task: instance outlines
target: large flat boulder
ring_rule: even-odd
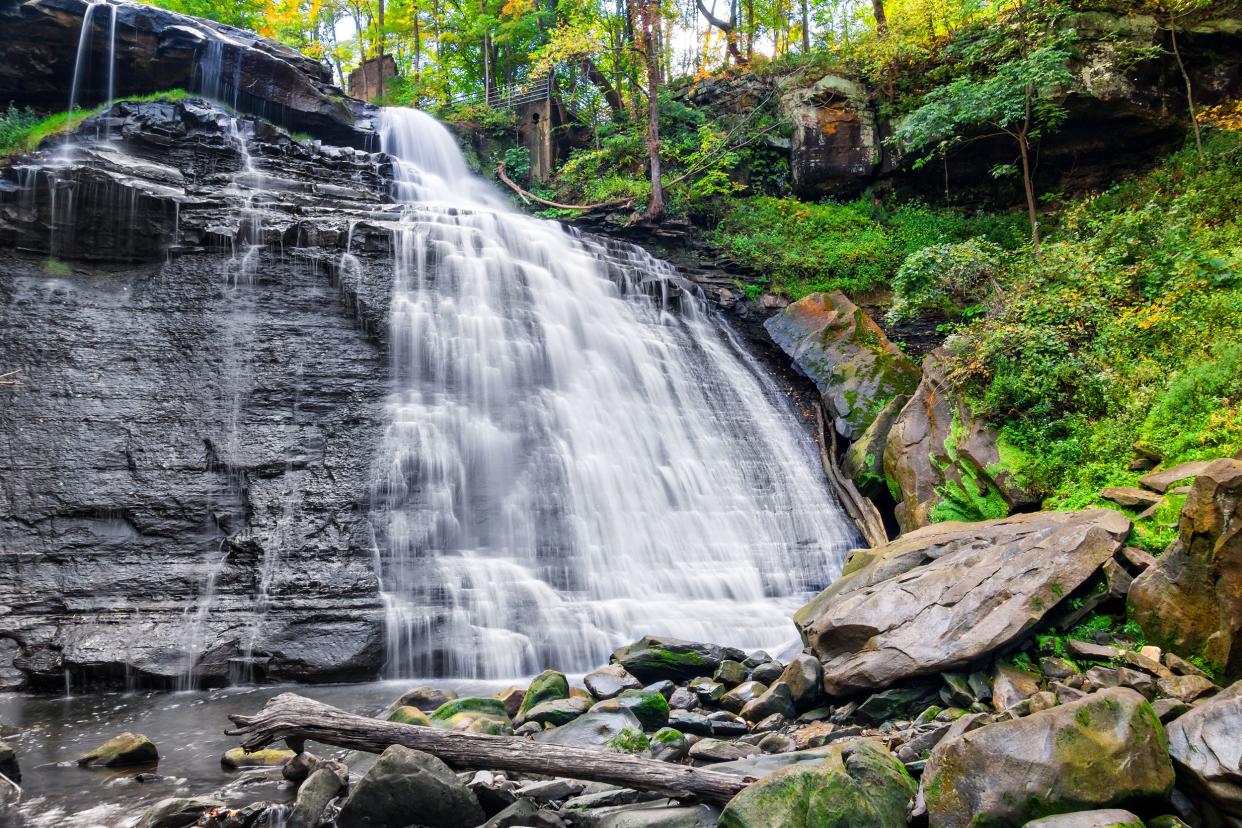
[[[1173,720],[1168,727],[1169,750],[1176,767],[1180,787],[1196,795],[1195,799],[1218,816],[1217,824],[1236,826],[1242,825],[1242,682],[1237,682],[1213,698],[1196,704],[1193,709]]]
[[[1198,656],[1219,669],[1227,680],[1242,678],[1242,460],[1225,458],[1201,468],[1180,516],[1179,537],[1157,561],[1133,581],[1127,599],[1131,615],[1141,624],[1150,642],[1185,657]]]
[[[825,689],[834,694],[885,687],[903,679],[961,668],[1015,641],[1031,629],[1120,549],[1132,526],[1125,516],[1109,509],[1026,514],[980,523],[946,523],[925,528],[884,546],[858,553],[847,563],[846,573],[794,616],[803,638],[823,662]]]
[[[920,793],[933,825],[939,828],[964,828],[981,825],[1019,826],[1030,820],[1061,813],[1110,807],[1167,796],[1175,780],[1165,733],[1149,703],[1134,690],[1113,687],[1072,702],[1021,718],[947,736],[933,749],[921,781]]]
[[[873,319],[841,292],[812,294],[790,305],[764,323],[769,335],[792,359],[796,368],[814,382],[839,433],[850,439],[859,438],[894,397],[912,393],[918,383],[918,368],[885,335]]]
[[[107,99],[105,42],[115,13],[115,85],[118,96],[143,95],[179,87],[227,102],[242,112],[262,116],[291,129],[305,131],[332,143],[365,148],[374,136],[370,111],[331,85],[330,69],[290,47],[252,32],[142,4],[126,3],[100,7],[91,14],[93,71],[84,74],[77,104],[90,107]],[[89,4],[83,0],[33,0],[18,7],[16,15],[3,18],[5,49],[0,54],[0,100],[53,111],[67,108],[81,32]]]
[[[928,355],[922,364],[922,378],[910,401],[900,411],[888,432],[883,455],[883,472],[897,505],[894,513],[903,532],[943,520],[975,520],[995,518],[1036,507],[1042,498],[1022,485],[1012,470],[1019,455],[984,418],[975,414],[962,398],[954,393],[945,376],[945,354],[938,351]]]

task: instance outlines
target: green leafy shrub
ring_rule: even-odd
[[[894,302],[888,313],[889,322],[908,321],[927,311],[935,311],[950,319],[968,315],[971,307],[982,302],[998,276],[1002,250],[993,243],[978,239],[971,239],[964,242],[932,245],[910,254],[897,271],[893,279]]]
[[[33,126],[39,122],[38,116],[29,108],[21,109],[10,103],[6,110],[0,111],[0,157],[7,156],[15,153],[24,145],[26,137]]]

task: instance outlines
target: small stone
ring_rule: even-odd
[[[1055,693],[1060,704],[1070,703],[1078,700],[1088,695],[1081,690],[1059,682],[1051,682],[1050,689]]]
[[[636,690],[632,689],[624,691],[615,698],[597,703],[592,709],[627,709],[637,717],[643,730],[652,732],[668,725],[670,712],[667,701],[659,692],[645,688]]]
[[[427,726],[431,725],[430,718],[421,710],[412,706],[399,706],[388,716],[387,720],[394,723]]]
[[[654,733],[650,740],[650,747],[653,758],[662,761],[676,761],[688,755],[689,745],[685,736],[679,731],[671,727],[664,727]]]
[[[1133,569],[1140,573],[1156,563],[1156,558],[1146,551],[1136,547],[1130,546],[1125,546],[1118,553],[1124,562]]]
[[[1074,657],[1097,661],[1111,661],[1121,657],[1124,651],[1118,648],[1073,639],[1069,639],[1066,644],[1069,651]]]
[[[106,767],[118,767],[154,764],[158,762],[159,757],[156,745],[143,735],[127,732],[109,740],[92,751],[79,757],[77,763],[82,766],[100,764]]]
[[[800,722],[810,722],[830,719],[833,711],[831,707],[825,706],[815,708],[800,714],[796,719]]]
[[[213,810],[226,807],[226,803],[219,799],[204,797],[193,797],[189,798],[165,798],[147,810],[134,828],[184,828],[195,824],[202,815]]]
[[[515,686],[511,686],[495,694],[495,697],[503,703],[507,714],[511,718],[516,717],[521,708],[522,703],[525,697],[525,689]]]
[[[1116,687],[1121,683],[1117,668],[1103,667],[1098,665],[1091,668],[1084,674],[1088,687],[1093,690]]]
[[[970,689],[967,676],[959,673],[946,672],[941,676],[945,686],[941,691],[941,695],[947,705],[967,707],[976,700]]]
[[[514,793],[519,798],[528,798],[540,802],[550,802],[560,800],[579,795],[586,789],[586,783],[579,780],[564,778],[555,778],[530,783],[518,788]]]
[[[429,713],[434,711],[448,702],[455,700],[457,696],[455,692],[443,688],[424,686],[411,689],[403,694],[396,702],[396,706],[410,706]]]
[[[1055,707],[1058,703],[1058,699],[1055,693],[1050,691],[1041,691],[1036,693],[1028,699],[1029,709],[1030,713],[1035,713]]]
[[[677,687],[668,698],[669,705],[671,709],[680,709],[687,710],[697,705],[698,701],[697,697],[693,692],[686,688],[682,687]]]
[[[660,680],[647,685],[641,689],[658,693],[666,700],[670,699],[673,693],[677,688],[676,684],[669,680]]]
[[[797,712],[788,686],[779,680],[759,697],[747,703],[741,710],[741,716],[749,722],[757,722],[777,712],[787,718],[793,718]]]
[[[785,667],[779,662],[773,660],[761,664],[751,669],[750,679],[756,681],[760,682],[766,685],[770,685],[781,677]]]
[[[1144,828],[1144,823],[1136,816],[1128,811],[1120,809],[1101,809],[1103,810],[1082,811],[1041,818],[1026,822],[1023,828]]]
[[[783,727],[787,722],[786,718],[779,713],[774,713],[754,725],[753,732],[764,733],[778,730]],[[800,722],[802,717],[799,717]]]
[[[1156,695],[1156,680],[1149,674],[1126,667],[1119,667],[1117,669],[1118,685],[1136,690],[1150,700]]]
[[[712,738],[704,738],[689,749],[689,756],[693,759],[710,762],[721,762],[734,761],[763,753],[758,747],[734,742],[730,742]]]
[[[1100,491],[1100,497],[1127,508],[1143,510],[1157,503],[1161,500],[1160,495],[1148,490],[1132,487],[1111,487]]]
[[[1009,663],[997,662],[993,673],[992,690],[993,694],[992,705],[998,712],[1006,710],[1031,696],[1040,690],[1038,677]]]
[[[818,659],[811,655],[801,654],[790,660],[778,681],[788,687],[794,705],[797,710],[807,710],[823,702],[824,697],[822,668]]]
[[[607,699],[615,697],[625,690],[630,689],[641,689],[642,683],[619,664],[610,664],[587,674],[583,680],[586,687],[597,699]]]
[[[980,701],[990,701],[992,696],[991,683],[986,673],[982,671],[974,671],[968,677],[968,683],[970,691],[975,698]]]
[[[761,739],[757,745],[762,752],[769,754],[774,754],[793,752],[796,748],[794,740],[787,736],[777,733],[768,733]]]
[[[1160,647],[1152,645],[1145,645],[1140,648],[1138,652],[1145,658],[1155,662],[1158,664],[1161,662],[1162,652]]]
[[[735,687],[748,679],[749,672],[748,668],[740,662],[726,659],[722,662],[713,675],[714,680],[728,687]]]
[[[533,679],[527,689],[518,713],[514,720],[520,723],[526,718],[530,710],[537,706],[546,702],[570,698],[568,682],[564,674],[554,670],[545,670]]]
[[[221,757],[221,765],[227,769],[234,769],[246,767],[280,767],[297,755],[294,751],[290,750],[269,748],[247,753],[244,748],[238,747],[226,751]]]
[[[1168,698],[1163,698],[1152,702],[1152,707],[1160,721],[1166,724],[1177,718],[1190,710],[1190,706],[1186,703],[1178,699]]]
[[[743,681],[720,698],[720,705],[725,709],[736,713],[741,711],[746,704],[762,695],[767,690],[767,686],[755,681]]]
[[[1152,676],[1159,677],[1171,676],[1172,672],[1160,662],[1159,658],[1152,659],[1140,652],[1124,651],[1122,658],[1126,665],[1134,669],[1142,671]],[[1155,650],[1159,652],[1158,648],[1149,648]]]
[[[685,734],[694,734],[706,736],[712,735],[712,722],[704,715],[684,710],[671,710],[669,717],[669,726]]]
[[[592,700],[584,698],[566,698],[546,701],[525,710],[525,721],[537,722],[545,726],[557,726],[565,724],[577,718],[592,708]],[[616,702],[612,700],[607,702],[601,702],[598,704],[608,704]]]
[[[741,661],[748,669],[752,669],[764,663],[773,661],[772,657],[766,652],[762,650],[757,650],[745,656],[747,657]]]
[[[687,686],[696,696],[700,704],[711,706],[718,702],[727,692],[725,686],[706,677],[698,677],[690,681]]]
[[[719,738],[732,738],[744,735],[749,732],[749,727],[745,721],[739,717],[725,711],[718,711],[707,716],[712,725],[712,736]]]
[[[1156,688],[1163,696],[1175,698],[1187,703],[1191,702],[1216,689],[1215,685],[1209,680],[1200,676],[1190,675],[1188,676],[1170,676],[1159,679],[1156,683]]]
[[[1207,673],[1190,662],[1173,653],[1169,652],[1164,654],[1163,659],[1163,663],[1175,674],[1185,676],[1197,676],[1208,679],[1212,678]]]
[[[514,729],[514,735],[519,736],[533,735],[541,732],[544,728],[539,722],[527,721]]]
[[[1058,680],[1067,678],[1079,672],[1078,668],[1071,662],[1065,659],[1057,657],[1041,657],[1039,664],[1041,673],[1049,679]]]

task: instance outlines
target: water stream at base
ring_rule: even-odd
[[[827,490],[815,449],[774,385],[668,266],[629,245],[611,245],[576,237],[557,224],[514,213],[484,182],[471,174],[449,131],[428,115],[408,109],[384,109],[381,120],[381,147],[395,158],[396,194],[405,207],[393,233],[395,274],[390,326],[394,383],[374,491],[388,627],[389,675],[514,676],[547,667],[582,672],[604,662],[611,649],[642,634],[661,634],[752,647],[777,647],[795,637],[789,614],[813,591],[835,576],[855,533]]]

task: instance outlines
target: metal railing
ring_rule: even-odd
[[[511,109],[521,105],[551,99],[553,92],[553,79],[551,73],[543,78],[533,81],[516,83],[493,88],[485,94],[481,91],[454,96],[450,100],[455,104],[474,104],[486,102],[487,105],[495,109]]]

